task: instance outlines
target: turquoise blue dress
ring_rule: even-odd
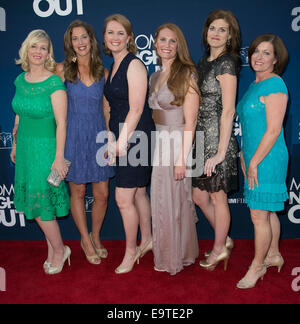
[[[254,190],[249,190],[248,185],[248,177],[245,181],[244,190],[245,201],[249,208],[258,210],[275,211],[279,211],[284,209],[284,203],[288,198],[286,183],[289,156],[282,129],[278,138],[271,150],[264,159],[258,166],[258,181],[259,187],[255,186]],[[259,99],[260,97],[278,93],[283,93],[288,95],[288,90],[283,80],[279,77],[275,76],[258,83],[252,83],[237,107],[237,112],[240,119],[242,130],[242,137],[243,155],[247,171],[251,159],[258,147],[267,129],[265,106]]]

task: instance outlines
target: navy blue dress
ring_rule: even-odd
[[[148,105],[148,93],[147,91],[143,112],[134,134],[130,139],[130,146],[127,152],[127,156],[116,158],[116,186],[122,188],[126,188],[145,187],[150,183],[152,167],[151,166],[151,132],[155,130],[155,126],[152,118],[151,111]],[[121,63],[112,80],[111,81],[112,69],[112,65],[104,89],[104,94],[110,105],[110,119],[109,124],[110,130],[114,133],[116,140],[118,139],[123,122],[124,123],[130,108],[129,103],[129,94],[127,76],[128,67],[132,60],[138,59],[134,54],[128,53]]]
[[[88,87],[77,78],[77,82],[73,83],[65,82],[67,90],[68,100],[67,132],[65,150],[65,158],[71,161],[71,165],[67,175],[66,180],[78,184],[95,183],[106,180],[114,175],[114,168],[110,166],[104,161],[105,145],[105,141],[100,138],[100,134],[106,130],[102,106],[103,90],[105,79],[104,77],[98,82],[95,81],[92,85]],[[103,139],[107,138],[107,134],[103,134]]]

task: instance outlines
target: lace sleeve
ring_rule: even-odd
[[[282,93],[287,95],[288,97],[288,90],[286,85],[284,81],[279,77],[273,77],[269,79],[264,83],[264,86],[262,90],[262,95],[264,96],[268,96],[271,94]]]
[[[223,55],[220,59],[219,64],[217,64],[216,69],[216,76],[221,75],[228,74],[235,75],[239,74],[237,72],[237,65],[234,59],[229,55]]]
[[[60,77],[56,75],[53,75],[53,76],[49,78],[48,88],[49,92],[50,95],[54,93],[55,91],[62,90],[66,90],[66,88]]]

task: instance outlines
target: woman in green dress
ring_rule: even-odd
[[[67,98],[64,85],[59,77],[53,74],[56,64],[53,57],[53,50],[50,38],[43,30],[34,30],[28,36],[23,43],[19,52],[20,58],[15,63],[21,64],[24,71],[15,79],[16,92],[12,103],[13,109],[16,114],[14,132],[14,142],[11,157],[16,166],[15,171],[15,192],[14,203],[18,211],[23,211],[27,219],[35,219],[45,235],[48,245],[48,257],[44,265],[44,269],[47,274],[55,274],[61,272],[66,260],[70,260],[71,249],[63,244],[59,227],[56,218],[68,215],[69,211],[69,199],[66,186],[63,181],[58,188],[48,184],[47,178],[52,169],[56,169],[61,178],[64,179],[68,171],[64,158],[66,131]]]

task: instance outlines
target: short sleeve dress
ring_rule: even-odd
[[[204,166],[206,161],[217,154],[220,137],[220,131],[221,117],[223,109],[222,102],[222,93],[220,84],[216,77],[220,75],[229,74],[236,76],[238,73],[238,67],[236,62],[229,54],[225,54],[210,62],[208,60],[206,55],[198,62],[199,86],[202,96],[202,104],[199,110],[196,131],[202,131],[204,134]],[[192,182],[192,186],[211,193],[222,191],[226,193],[237,189],[238,183],[237,165],[238,147],[237,141],[232,130],[232,132],[225,159],[223,162],[216,167],[216,174],[211,177],[207,177],[204,175],[197,177],[193,177]],[[194,156],[196,155],[194,151]]]
[[[44,81],[36,83],[30,83],[26,81],[24,72],[15,79],[16,92],[12,102],[13,111],[19,116],[19,125],[17,133],[17,141],[15,171],[15,189],[14,203],[18,211],[24,212],[27,219],[34,219],[40,216],[42,221],[49,221],[53,220],[55,216],[60,217],[68,215],[70,206],[68,192],[65,184],[63,180],[58,188],[48,184],[47,179],[51,171],[51,167],[55,159],[56,151],[56,123],[51,101],[51,94],[58,90],[65,90],[65,86],[57,75],[52,75]]]
[[[248,183],[248,179],[246,179],[244,187],[244,193],[245,201],[249,208],[258,210],[275,211],[279,211],[284,209],[284,203],[288,198],[286,180],[289,156],[282,129],[278,138],[271,150],[264,159],[258,166],[258,187],[255,185],[255,190],[249,190]],[[288,95],[288,91],[284,81],[279,77],[275,76],[257,83],[252,83],[238,105],[237,110],[240,119],[242,130],[242,138],[243,156],[245,161],[246,169],[247,170],[252,157],[256,151],[267,129],[266,113],[265,108],[265,104],[260,101],[260,97],[267,96],[274,93],[283,93]]]
[[[151,160],[151,132],[155,130],[155,126],[148,103],[148,93],[147,93],[142,114],[134,133],[130,139],[130,146],[125,157],[116,158],[116,186],[122,188],[127,188],[146,187],[150,182],[152,169]],[[110,129],[114,134],[117,141],[130,108],[129,101],[129,93],[127,77],[127,73],[129,65],[132,61],[138,59],[134,54],[128,53],[124,58],[111,81],[112,71],[112,66],[104,88],[104,94],[110,105],[110,118],[109,125]]]

